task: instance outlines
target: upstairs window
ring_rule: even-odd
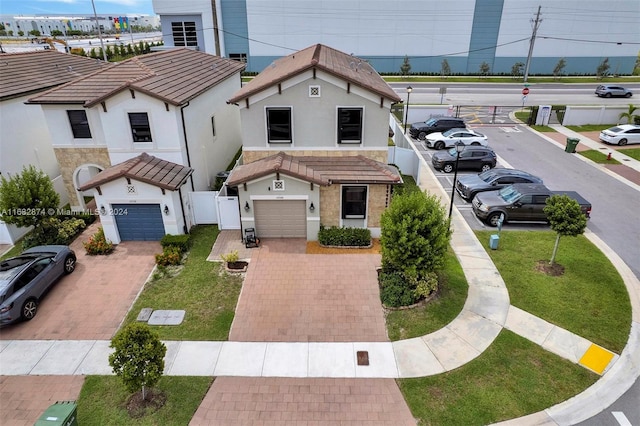
[[[361,143],[362,133],[363,108],[338,108],[338,143],[342,143],[357,144]]]
[[[267,108],[267,127],[268,143],[292,143],[291,118],[291,108]]]
[[[152,142],[151,131],[150,127],[147,113],[128,113],[130,123],[132,132],[133,142]]]
[[[364,219],[366,214],[367,187],[363,186],[344,186],[342,189],[342,219]]]
[[[92,137],[87,118],[86,111],[82,110],[68,110],[67,112],[74,139],[75,138],[90,138]]]
[[[194,47],[198,45],[197,40],[196,26],[195,22],[172,22],[171,24],[174,47],[183,46]]]
[[[247,63],[247,54],[245,53],[230,53],[229,55],[229,59],[235,60],[243,63]]]

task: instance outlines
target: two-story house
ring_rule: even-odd
[[[94,195],[106,237],[116,243],[125,240],[157,240],[167,233],[177,234],[187,232],[192,223],[191,205],[184,193],[209,190],[214,183],[216,174],[225,169],[241,146],[240,115],[237,109],[226,102],[241,86],[242,63],[189,49],[181,48],[135,57],[32,98],[28,103],[41,105],[51,135],[54,152],[59,163],[72,206],[78,209],[85,208],[84,195]]]
[[[20,173],[25,166],[33,165],[48,175],[60,197],[62,206],[68,202],[67,192],[64,187],[60,169],[53,150],[51,139],[42,111],[25,104],[29,97],[89,74],[103,68],[106,63],[90,58],[67,54],[52,50],[40,50],[40,51],[0,54],[0,174],[7,179]],[[0,218],[0,244],[13,244],[29,230],[4,223]]]
[[[403,182],[396,167],[387,164],[388,153],[389,117],[391,105],[402,100],[367,62],[321,44],[317,44],[275,61],[230,98],[229,102],[238,105],[241,114],[243,149],[243,164],[232,171],[226,184],[238,188],[242,228],[254,228],[259,237],[296,237],[316,240],[320,226],[358,227],[371,229],[373,236],[380,236],[380,217],[390,200],[392,186]]]

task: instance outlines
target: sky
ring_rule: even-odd
[[[93,14],[92,0],[0,0],[0,14],[24,15],[33,16],[31,15],[64,14]],[[152,0],[93,0],[98,14],[113,14],[117,15],[128,14],[135,14],[154,15],[152,4]]]

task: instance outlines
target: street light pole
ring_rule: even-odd
[[[100,29],[100,25],[98,19],[98,18],[95,7],[94,0],[91,0],[92,6],[97,27],[98,35],[99,35],[100,43],[103,54],[103,59],[106,64],[108,61],[106,52],[103,41],[102,36]]]
[[[464,150],[465,146],[462,142],[458,142],[455,144],[456,154],[456,158],[454,176],[451,196],[450,200],[449,213],[449,221],[451,218],[454,201],[455,189],[457,180],[458,166],[460,153]]]
[[[408,111],[409,107],[410,93],[412,92],[412,88],[413,87],[409,86],[406,88],[407,92],[407,103],[405,107],[405,111],[404,130],[404,134],[406,134],[407,127]]]

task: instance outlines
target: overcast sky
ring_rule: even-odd
[[[92,4],[91,0],[0,0],[0,14],[29,15],[66,14],[93,14]],[[152,0],[94,0],[95,7],[98,14],[110,14],[114,15],[131,14],[137,14],[154,15],[152,4]]]

